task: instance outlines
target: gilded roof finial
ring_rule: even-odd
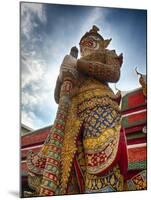
[[[116,87],[116,82],[115,85],[115,90],[117,90],[116,96],[116,100],[119,105],[120,105],[121,100],[122,96],[121,94],[121,90]]]
[[[121,90],[117,88],[116,83],[115,84],[115,90],[120,91],[121,91]]]
[[[135,70],[137,74],[138,75],[142,76],[142,74],[137,71],[137,67],[136,66]]]
[[[138,76],[139,75],[140,75],[139,82],[141,84],[143,91],[144,96],[147,96],[147,87],[146,76],[142,74],[137,71],[137,67],[136,66],[135,70]]]

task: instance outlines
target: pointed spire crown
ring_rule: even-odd
[[[85,33],[82,37],[80,41],[81,44],[81,41],[85,38],[89,36],[95,36],[99,39],[103,41],[104,41],[104,38],[97,32],[100,30],[96,25],[92,25],[94,26],[90,29],[90,31]]]

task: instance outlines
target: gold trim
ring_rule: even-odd
[[[108,129],[102,134],[98,137],[96,138],[85,139],[84,142],[84,146],[85,152],[93,155],[94,153],[99,152],[105,151],[109,152],[110,155],[109,156],[104,163],[99,164],[101,165],[91,167],[91,166],[88,165],[89,159],[92,159],[87,156],[86,159],[86,171],[91,174],[97,174],[102,172],[110,166],[114,161],[116,157],[118,150],[119,141],[120,137],[120,130],[121,126],[119,125],[118,125],[113,128],[110,128]],[[111,146],[109,146],[107,145],[111,142],[112,142]]]
[[[72,164],[73,162],[73,158],[77,149],[76,145],[76,141],[78,134],[80,130],[81,123],[80,120],[78,120],[76,115],[77,111],[77,100],[76,98],[72,100],[72,103],[70,108],[69,111],[66,125],[65,130],[64,140],[62,149],[61,160],[61,181],[61,194],[65,194],[66,193],[67,185],[71,169]]]
[[[84,91],[84,92],[79,94],[78,96],[79,102],[84,100],[85,99],[89,99],[93,97],[98,97],[107,96],[113,99],[116,99],[116,96],[112,93],[109,92],[105,90],[97,89],[95,89],[91,91],[87,90],[89,91]]]
[[[84,114],[85,117],[85,113],[81,113],[87,109],[89,109],[89,110],[94,108],[94,107],[99,105],[103,106],[107,106],[109,105],[115,110],[119,113],[120,113],[120,110],[118,105],[117,102],[114,101],[108,97],[102,97],[96,98],[98,97],[95,97],[91,98],[91,100],[86,100],[82,102],[78,105],[78,115],[79,113],[81,118]]]
[[[97,137],[90,138],[84,139],[83,144],[85,149],[96,149],[101,146],[101,145],[105,143],[111,138],[116,138],[119,134],[119,133],[121,126],[119,125],[114,126],[116,127],[106,129],[106,130]]]
[[[117,164],[116,166],[114,166],[112,170],[108,171],[108,173],[102,176],[97,176],[92,174],[86,173],[86,177],[85,188],[87,190],[91,190],[93,191],[98,190],[98,191],[102,189],[107,186],[111,186],[112,187],[117,191],[122,191],[123,189],[123,185],[124,181],[123,177],[120,172],[119,167]],[[117,181],[118,179],[118,183]]]
[[[104,93],[106,90],[106,92],[111,94],[111,95],[115,96],[113,92],[109,86],[103,83],[102,83],[99,81],[92,78],[88,78],[90,79],[87,79],[82,83],[81,88],[80,86],[78,93],[79,91],[78,95],[87,91],[91,91],[96,89],[100,90],[100,94]]]

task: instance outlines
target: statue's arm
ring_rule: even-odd
[[[62,84],[59,78],[59,75],[56,82],[56,83],[54,95],[55,101],[58,105],[59,102],[60,94],[61,87],[61,83]]]
[[[112,63],[108,62],[105,63],[93,61],[90,61],[82,59],[82,58],[77,61],[77,70],[82,73],[101,81],[108,82],[116,83],[119,80],[120,76],[120,68],[122,64],[122,55],[119,57],[117,57],[117,62]]]
[[[61,91],[61,87],[63,82],[68,79],[71,80],[72,80],[73,86],[74,86],[77,75],[78,74],[76,69],[77,59],[70,55],[66,55],[64,58],[60,68],[60,72],[56,82],[56,85],[54,95],[55,100],[58,105],[59,103],[60,95],[62,95]]]

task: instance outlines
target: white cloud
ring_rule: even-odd
[[[47,19],[46,21],[46,16],[44,6],[43,4],[33,3],[22,3],[21,6],[21,31],[28,40],[30,37],[30,35],[34,28],[38,26],[38,24],[34,21],[34,17],[36,17],[41,21],[39,22],[46,23]]]
[[[26,113],[28,112],[22,111],[21,116],[21,121],[24,123],[25,122],[27,126],[34,128],[35,128],[34,123],[35,117],[34,113],[30,112]]]
[[[41,127],[43,123],[44,122],[33,113],[35,112],[29,111],[30,112],[22,111],[21,115],[21,119],[22,123],[33,129],[36,129]]]
[[[50,117],[49,124],[52,124],[54,120],[57,108],[57,104],[55,103],[54,96],[54,92],[55,84],[58,73],[55,67],[51,66],[49,70],[48,65],[44,60],[40,59],[39,60],[35,53],[30,52],[29,51],[27,55],[24,51],[22,51],[21,62],[21,86],[22,92],[21,92],[22,114],[22,123],[23,123],[32,128],[40,128],[45,125],[46,116]]]
[[[44,60],[39,60],[37,57],[37,59],[32,56],[31,57],[27,56],[29,57],[23,60],[22,58],[21,61],[22,78],[22,88],[24,88],[30,84],[31,82],[35,82],[40,81],[43,77],[45,73],[47,68],[46,69],[46,64]]]
[[[87,20],[86,24],[83,26],[84,31],[88,30],[86,28],[86,27],[90,27],[91,28],[94,24],[98,22],[98,20],[101,21],[102,20],[103,21],[105,19],[106,15],[107,14],[105,10],[102,10],[101,12],[100,8],[96,7],[92,9],[92,11],[88,17]]]
[[[48,85],[46,80],[45,82],[45,77],[47,77],[47,65],[44,59],[39,58],[37,50],[34,45],[37,39],[34,34],[34,30],[39,24],[35,21],[38,19],[41,23],[45,24],[47,20],[46,21],[46,16],[45,9],[43,4],[29,3],[21,3],[21,34],[27,39],[21,41],[21,92],[22,114],[21,112],[22,118],[22,123],[23,123],[33,128],[38,128],[44,124],[44,122],[36,113],[40,112],[44,115],[45,110],[41,111],[42,104],[43,105],[49,106],[49,102],[48,100],[50,92],[48,90]]]

